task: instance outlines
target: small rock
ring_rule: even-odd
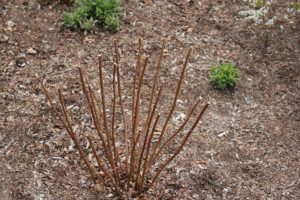
[[[188,28],[187,31],[188,33],[192,33],[193,32],[193,28]]]
[[[26,54],[30,55],[34,55],[37,54],[37,51],[31,47],[26,50]]]
[[[32,10],[32,8],[36,8],[40,9],[40,5],[38,1],[39,0],[29,0],[28,5]]]
[[[17,24],[10,20],[6,22],[6,25],[11,28],[15,26]]]
[[[67,184],[65,184],[62,186],[66,189],[67,189],[71,188],[71,185]]]
[[[6,169],[11,170],[12,170],[12,169],[11,165],[7,164],[6,165]]]
[[[9,39],[9,37],[5,35],[0,35],[0,42],[7,42]]]
[[[11,27],[7,27],[6,30],[10,32],[14,31],[13,30],[13,28]]]
[[[55,184],[52,182],[48,181],[44,181],[45,184],[49,187],[53,186]]]
[[[41,47],[41,48],[44,54],[45,53],[50,53],[55,51],[55,48],[54,48],[47,44],[43,44]]]
[[[220,138],[224,137],[229,131],[226,131],[219,133],[218,136]]]
[[[198,194],[194,194],[192,197],[195,199],[199,199],[199,195]]]
[[[26,54],[24,53],[21,53],[17,54],[16,58],[18,59],[22,58],[26,58]]]
[[[100,184],[94,184],[94,188],[97,192],[101,192],[101,188]]]
[[[26,61],[25,57],[17,57],[15,61],[16,65],[20,67],[24,67],[26,65]]]
[[[113,197],[113,194],[111,193],[109,194],[105,197],[109,198]]]

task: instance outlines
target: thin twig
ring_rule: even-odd
[[[142,148],[139,159],[138,166],[136,182],[136,186],[138,186],[139,182],[140,172],[144,151],[145,150],[148,139],[149,129],[150,131],[150,125],[152,121],[154,114],[158,104],[159,99],[161,95],[161,93],[163,86],[161,86],[158,93],[152,110],[149,110],[148,117],[149,115],[149,118],[145,127],[145,133],[144,140]],[[146,157],[148,157],[147,153],[149,153],[148,151],[146,154]],[[154,96],[154,94],[151,95]],[[145,164],[144,165],[145,167]]]
[[[186,118],[182,124],[172,136],[164,142],[161,146],[157,151],[158,152],[153,152],[157,155],[153,156],[153,160],[151,160],[150,165],[151,167],[155,162],[155,161],[158,157],[162,150],[177,136],[179,132],[183,131],[182,130],[185,126],[189,120],[192,114],[196,108],[200,101],[200,98],[194,105],[188,114]]]
[[[191,51],[191,49],[189,49],[185,59],[185,61],[181,74],[180,78],[178,82],[174,99],[172,104],[171,109],[164,124],[159,138],[157,144],[154,149],[153,152],[156,152],[159,147],[160,146],[165,132],[167,128],[168,124],[175,109],[175,108],[180,91],[180,90],[184,76],[185,72],[187,66]],[[153,158],[152,156],[150,160],[153,160]],[[154,155],[156,154],[151,154]]]
[[[120,192],[116,182],[115,181],[112,177],[107,171],[102,164],[100,159],[96,152],[95,148],[90,137],[88,135],[87,138],[89,142],[93,153],[97,161],[98,165],[100,169],[105,175],[106,176],[109,178],[114,186],[115,189],[118,194],[121,194],[121,192]]]
[[[138,55],[137,57],[136,70],[133,85],[132,103],[132,133],[131,144],[132,146],[135,140],[136,135],[135,124],[135,115],[136,113],[134,112],[136,107],[136,87],[137,87],[140,75],[139,76],[140,72],[141,59],[142,49],[142,45],[141,38],[139,38]]]
[[[102,143],[104,150],[105,155],[110,164],[112,163],[112,158],[109,152],[108,146],[107,145],[105,141],[105,138],[100,129],[99,121],[95,110],[95,99],[90,96],[89,93],[91,94],[92,90],[90,86],[89,85],[87,90],[87,86],[85,84],[84,76],[83,72],[81,68],[77,68],[79,69],[80,78],[82,86],[82,89],[86,97],[92,116],[95,126],[97,132],[102,142]],[[111,167],[113,167],[112,165]]]
[[[119,157],[119,153],[118,149],[116,145],[115,132],[115,124],[116,106],[116,73],[116,64],[114,64],[113,71],[113,106],[111,126],[112,132],[112,142],[114,154],[114,159],[116,167],[117,169],[118,167],[118,160],[121,168],[121,162]]]
[[[156,118],[154,122],[152,130],[148,140],[146,153],[145,155],[146,155],[145,159],[142,173],[140,186],[139,190],[141,191],[143,188],[145,180],[145,176],[148,169],[148,165],[147,163],[149,155],[152,139],[158,122],[160,117],[160,113]]]
[[[74,136],[74,140],[73,140],[75,145],[78,150],[81,157],[84,161],[86,165],[88,168],[88,170],[92,176],[95,184],[96,182],[96,176],[94,171],[89,163],[87,159],[84,155],[83,151],[79,143],[75,133],[71,124],[69,120],[68,114],[66,109],[64,101],[61,93],[59,89],[58,90],[59,99],[63,112],[63,114],[67,123],[68,124],[63,124],[66,125],[69,129],[69,130],[72,134]]]
[[[72,127],[68,127],[68,125],[60,115],[56,109],[53,103],[47,90],[39,78],[37,76],[37,78],[40,83],[45,94],[52,109],[59,119],[60,120],[67,131],[67,132],[73,141],[76,147],[79,152],[81,159],[83,160],[87,167],[89,172],[91,175],[94,182],[95,184],[96,182],[96,176],[93,170],[88,161],[85,157],[80,145],[75,134],[71,128]],[[63,105],[62,106],[63,108]]]
[[[138,141],[140,136],[140,134],[138,134],[138,135],[132,146],[133,146],[131,150],[131,155],[133,155],[133,152],[134,152]],[[127,180],[127,190],[128,190],[130,186],[129,187],[130,181],[130,180],[133,175],[132,173],[134,172],[132,171],[131,170]],[[134,157],[132,156],[130,159],[130,163],[134,163]]]
[[[136,97],[136,101],[135,106],[136,106],[134,112],[135,113],[134,124],[133,130],[137,131],[138,124],[139,120],[139,112],[140,112],[139,108],[139,104],[141,93],[141,87],[143,82],[143,78],[144,76],[145,70],[148,64],[148,55],[145,60],[144,66],[143,66],[141,74],[138,81],[138,85]],[[131,174],[132,174],[136,173],[132,170],[134,170],[134,166],[136,165],[135,160],[136,151],[132,151],[131,157],[133,157],[131,164]],[[139,139],[140,132],[139,130],[137,138],[138,137]],[[136,135],[135,133],[134,135]]]
[[[129,156],[129,150],[128,139],[128,135],[127,122],[124,109],[124,104],[122,99],[122,95],[121,82],[120,77],[119,66],[117,66],[117,73],[118,89],[119,99],[120,103],[122,116],[123,120],[124,127],[125,141],[125,158],[126,170],[128,174],[128,168],[129,160],[128,162]]]
[[[139,75],[141,60],[142,49],[142,45],[141,38],[139,38],[138,43],[139,43],[138,48],[138,53],[136,67],[135,76],[134,76],[132,92],[132,104],[131,109],[132,113],[131,130],[131,141],[130,166],[128,180],[130,180],[133,173],[134,163],[131,161],[134,161],[133,157],[134,157],[133,145],[135,141],[136,137],[136,132],[135,128],[136,128],[135,124],[136,120],[136,88],[138,84],[139,79]]]
[[[125,144],[125,161],[126,171],[128,174],[128,161],[129,157],[128,140],[127,123],[127,121],[125,115],[123,103],[122,96],[121,82],[120,77],[119,60],[119,56],[117,48],[117,44],[116,39],[114,42],[115,52],[117,67],[117,83],[119,99],[120,106],[121,108],[122,118],[124,126]]]
[[[145,135],[144,141],[141,153],[139,158],[137,174],[136,185],[137,187],[139,180],[139,173],[141,166],[141,164],[145,147],[146,144],[149,131],[149,127],[151,123],[155,108],[151,113],[153,101],[157,83],[159,76],[160,69],[163,56],[163,52],[165,47],[165,41],[163,38],[162,45],[160,53],[160,56],[157,63],[155,75],[152,83],[152,87],[151,92],[150,99],[148,107],[147,117],[145,121],[142,133],[146,134]],[[159,92],[158,97],[160,93],[161,92]]]
[[[111,140],[111,136],[108,129],[108,126],[106,112],[105,94],[104,88],[102,66],[102,58],[103,57],[99,56],[99,81],[101,93],[102,101],[103,116],[104,124],[105,131],[107,136],[107,140],[109,151],[110,154],[113,159],[112,153],[113,149],[112,148]],[[120,178],[118,172],[117,174],[117,169],[114,162],[112,161],[111,160],[111,164],[114,175],[115,176],[118,183],[119,185],[120,183]]]
[[[150,188],[152,188],[158,177],[164,169],[179,153],[182,149],[183,147],[186,143],[191,134],[199,122],[202,117],[208,106],[208,104],[206,104],[198,116],[192,127],[189,131],[186,136],[183,140],[180,145],[172,156],[161,166],[156,174],[153,179],[149,187]]]

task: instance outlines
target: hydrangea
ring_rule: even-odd
[[[246,2],[249,4],[250,8],[248,6],[248,10],[244,10],[239,12],[239,15],[243,17],[247,20],[253,21],[256,24],[260,24],[264,23],[264,19],[263,21],[264,16],[266,16],[269,10],[271,3],[272,5],[272,0],[266,2],[266,5],[258,9],[257,10],[257,6],[258,0],[244,0],[244,2]],[[273,17],[273,18],[265,22],[266,25],[273,25],[276,19],[276,16]]]
[[[238,12],[240,13],[239,14],[239,15],[245,17],[245,19],[252,21],[256,24],[261,24],[263,21],[263,17],[266,13],[266,9],[262,9],[264,8],[257,10],[252,9]]]
[[[270,26],[274,25],[276,18],[276,16],[274,16],[274,17],[268,20],[265,24],[269,26]]]

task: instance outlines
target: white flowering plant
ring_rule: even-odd
[[[263,24],[263,23],[270,26],[273,25],[276,19],[276,16],[275,16],[268,20],[265,20],[266,17],[269,11],[272,4],[272,0],[265,0],[267,1],[259,0],[244,0],[248,5],[246,10],[243,10],[239,12],[239,15],[250,21],[252,21],[256,24]]]

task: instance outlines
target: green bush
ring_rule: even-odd
[[[210,78],[211,82],[214,86],[216,88],[220,90],[225,90],[231,88],[235,86],[237,80],[239,80],[240,74],[239,76],[239,71],[236,67],[235,68],[233,63],[223,63],[216,67],[212,66],[210,70]]]
[[[291,7],[296,9],[296,10],[300,11],[300,3],[293,3],[295,4],[291,4]]]
[[[105,26],[108,30],[113,31],[115,32],[119,30],[119,20],[117,16],[114,16],[108,15],[105,20]]]
[[[255,3],[255,8],[261,8],[265,5],[264,4],[263,0],[256,0]]]
[[[69,28],[73,30],[79,30],[88,31],[92,28],[95,23],[102,25],[108,30],[113,31],[118,31],[120,25],[119,21],[120,9],[120,0],[75,0],[74,3],[75,10],[71,13],[64,13],[64,22],[63,26]]]

